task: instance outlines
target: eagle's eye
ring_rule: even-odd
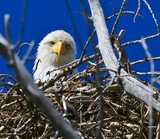
[[[55,43],[54,41],[50,41],[49,43],[52,47]]]
[[[71,45],[68,43],[66,43],[66,48],[69,49]]]

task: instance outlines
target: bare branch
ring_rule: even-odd
[[[136,61],[129,63],[132,65],[140,64],[146,62],[150,61],[151,60],[160,60],[160,57],[156,57],[148,58],[147,56],[147,58]]]
[[[159,120],[158,125],[156,131],[157,135],[156,133],[156,139],[160,138],[160,122]]]
[[[14,82],[15,84],[16,82],[16,81],[11,75],[5,74],[0,74],[0,78],[8,78]]]
[[[146,5],[151,14],[156,26],[158,33],[160,32],[159,24],[158,23],[153,11],[152,10],[149,4],[146,0],[143,0],[143,1]]]
[[[79,63],[81,63],[85,54],[85,53],[90,41],[91,41],[96,31],[95,29],[91,34],[86,43],[82,51],[82,53],[80,58]]]
[[[117,60],[113,51],[109,37],[109,34],[106,26],[102,8],[98,0],[97,1],[89,0],[89,4],[91,9],[93,21],[95,27],[97,32],[98,41],[99,45],[98,45],[104,61],[106,67],[114,70],[118,69],[118,67]],[[121,71],[120,78],[119,78],[125,90],[133,95],[139,99],[143,100],[145,103],[149,105],[149,103],[150,95],[154,94],[154,90],[153,90],[149,87],[145,85],[136,79],[129,75],[122,69]],[[156,110],[160,112],[160,103],[156,100],[153,98],[152,97],[153,106]],[[116,75],[110,71],[111,77],[113,77]]]
[[[27,0],[22,0],[24,1],[23,4],[23,11],[22,18],[21,29],[20,36],[16,44],[15,43],[15,48],[21,44],[23,36],[25,29],[25,22],[26,18],[27,4]]]
[[[76,26],[74,17],[73,16],[71,8],[69,4],[68,0],[64,0],[66,4],[67,9],[72,23],[74,31],[78,40],[79,44],[82,50],[83,46],[83,43],[80,35],[78,31]]]
[[[22,43],[19,47],[19,49],[17,53],[17,56],[19,56],[22,51],[22,47],[26,45],[26,46],[33,47],[32,44],[34,42],[28,43],[29,42],[26,42]]]
[[[0,121],[2,126],[0,126],[0,136],[6,138],[11,138],[39,137],[40,139],[47,138],[66,138],[70,139],[75,138],[95,138],[99,139],[112,138],[147,138],[147,133],[151,139],[152,129],[153,131],[153,137],[159,137],[160,123],[159,124],[160,98],[160,92],[159,88],[152,87],[156,82],[156,86],[160,84],[160,72],[152,67],[152,70],[148,72],[139,72],[130,70],[130,64],[134,65],[149,61],[151,64],[155,60],[160,60],[160,57],[151,57],[151,54],[148,55],[148,48],[146,53],[147,57],[141,60],[130,63],[127,54],[122,46],[137,43],[142,43],[142,39],[124,43],[121,47],[121,41],[124,31],[120,29],[122,31],[116,35],[118,27],[123,15],[130,14],[129,17],[133,17],[133,23],[140,15],[142,1],[138,0],[137,8],[135,12],[131,11],[124,11],[125,3],[124,5],[125,0],[120,1],[115,4],[121,4],[121,7],[118,13],[116,13],[116,5],[113,8],[113,15],[105,18],[103,14],[103,10],[98,0],[89,0],[90,7],[87,7],[86,1],[82,0],[78,4],[81,2],[81,8],[82,12],[78,12],[84,16],[91,30],[90,31],[94,30],[89,36],[83,49],[80,58],[70,63],[61,66],[51,71],[46,72],[47,77],[53,71],[59,70],[58,74],[49,81],[38,84],[39,88],[35,85],[23,64],[31,57],[30,54],[33,45],[26,48],[28,49],[21,61],[14,52],[21,51],[22,46],[19,45],[15,47],[9,40],[0,35],[0,53],[6,58],[8,63],[16,72],[17,79],[15,79],[9,75],[5,74],[0,74]],[[112,18],[115,18],[115,28],[114,35],[110,36],[108,29],[105,23]],[[92,38],[99,42],[97,46],[93,47],[94,55],[88,55],[86,50],[90,46]],[[138,77],[143,75],[147,77],[147,75],[156,77],[152,83],[152,85]],[[82,70],[70,77],[70,75],[75,68],[79,66],[86,66]],[[144,40],[152,39],[156,37],[160,36],[160,32],[158,34],[147,36]],[[9,27],[9,19],[7,19],[6,31],[10,34]],[[35,64],[35,72],[39,65],[40,59]],[[72,8],[68,0],[67,1],[73,18]],[[153,115],[154,121],[152,126],[150,119]],[[21,40],[23,36],[19,36],[19,40]],[[28,43],[23,43],[22,45],[28,45]],[[145,125],[150,123],[150,127]],[[91,8],[91,12],[87,11]],[[42,88],[42,92],[38,90]],[[147,107],[144,103],[148,105]],[[72,125],[74,129],[71,128]]]
[[[121,45],[122,47],[127,46],[132,44],[141,43],[141,39],[139,40],[138,40],[127,42]],[[160,33],[155,34],[150,36],[148,36],[142,39],[146,40],[152,39],[160,36]]]
[[[160,72],[158,70],[157,72],[155,71],[153,72],[133,72],[134,74],[141,75],[154,75],[152,74],[156,75],[160,75]]]
[[[9,44],[13,43],[11,41],[10,26],[10,15],[9,14],[5,14],[4,19],[5,30],[6,34],[7,40],[9,43]]]
[[[23,58],[22,62],[24,65],[27,60],[33,48],[35,42],[33,40],[29,45],[28,43],[29,47],[24,57]]]
[[[154,61],[152,60],[152,56],[148,49],[148,47],[144,39],[142,37],[142,45],[145,51],[146,55],[150,60],[150,67],[151,73],[154,73],[155,66],[154,65]],[[152,82],[154,74],[150,74],[152,75],[151,80],[151,85],[153,82],[153,80]]]
[[[127,2],[127,0],[123,0],[123,2],[119,13],[115,22],[112,30],[111,35],[115,35],[114,34],[116,30],[116,28],[120,20],[122,13],[124,10],[124,8]]]
[[[92,33],[92,28],[90,22],[91,24],[90,20],[91,22],[90,18],[87,17],[89,16],[84,16],[85,18],[87,28],[89,36],[93,36],[91,35]],[[84,14],[87,15],[88,15],[86,6],[84,0],[80,0],[81,5],[83,9]],[[91,41],[92,48],[96,47],[95,46],[94,38],[92,37],[90,41]]]
[[[138,15],[140,8],[140,3],[141,5],[140,0],[138,0],[138,7],[135,14],[134,19],[133,21],[136,22],[136,19]]]
[[[52,79],[47,83],[42,86],[41,87],[42,90],[44,90],[51,86],[51,85],[61,78],[65,75],[68,75],[72,70],[73,72],[73,68],[74,69],[81,64],[82,64],[83,61],[84,63],[85,62],[95,58],[96,57],[100,55],[98,54],[94,55],[92,55],[83,59],[82,61],[82,62],[80,62],[78,61],[81,59],[78,59],[70,63],[55,69],[50,72],[52,72],[56,70],[60,69],[64,69],[64,70],[62,70],[62,71],[59,75]],[[65,69],[64,68],[68,67],[68,66],[72,65],[69,69]],[[113,70],[110,71],[115,72]]]
[[[134,14],[135,16],[136,13],[132,11],[122,11],[122,14]],[[116,13],[106,18],[106,20],[109,20],[114,17],[119,15],[119,13]],[[143,16],[139,14],[137,15],[140,16],[142,19],[143,17]]]
[[[103,59],[106,66],[109,62],[110,67],[109,68],[115,71],[117,71],[117,70],[119,66],[117,62],[117,58],[115,57],[114,52],[112,48],[112,45],[110,41],[110,38],[108,30],[107,31],[106,26],[103,13],[101,12],[102,10],[101,5],[100,7],[99,1],[97,1],[93,2],[93,0],[89,0],[90,8],[91,6],[92,16],[93,22],[97,33],[98,41],[99,39],[98,46],[99,48],[103,58]],[[115,73],[110,71],[111,76],[113,77],[115,74]]]
[[[66,99],[64,95],[62,95],[62,99],[61,99],[63,106],[64,113],[63,116],[64,117],[68,116],[67,115],[67,108]]]
[[[152,95],[150,95],[149,104],[149,126],[152,128],[149,128],[148,137],[150,139],[152,139],[153,133],[152,127],[153,125],[153,116],[152,101]],[[147,57],[150,58],[152,58],[151,54],[148,49],[148,47],[144,39],[142,37],[142,45],[145,51]],[[150,68],[152,73],[154,73],[154,61],[151,59],[150,62]],[[151,74],[152,78],[151,76],[151,84],[153,87],[153,80],[154,74]]]

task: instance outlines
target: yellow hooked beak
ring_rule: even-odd
[[[59,57],[64,54],[66,50],[65,47],[65,43],[64,43],[60,41],[58,42],[55,44],[54,44],[53,48],[52,46],[50,50],[54,53],[57,53],[58,57]]]
[[[58,42],[55,44],[54,43],[54,47],[53,45],[50,49],[52,53],[56,53],[58,56],[58,64],[61,64],[62,60],[61,57],[64,53],[65,55],[66,48],[65,43],[64,43],[60,41]]]

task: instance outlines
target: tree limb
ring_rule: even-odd
[[[101,53],[106,67],[111,69],[113,70],[117,70],[118,68],[118,62],[113,50],[110,40],[110,36],[106,25],[104,16],[103,11],[99,2],[99,0],[88,0],[89,2],[90,8],[91,10],[93,23],[97,32],[98,42],[99,49]],[[126,91],[134,96],[139,99],[143,101],[147,104],[149,104],[149,100],[151,96],[152,97],[153,106],[156,110],[160,112],[160,103],[155,99],[152,96],[155,92],[156,93],[151,87],[145,85],[141,82],[139,81],[135,78],[125,72],[124,69],[121,69],[119,78],[121,82],[122,85]],[[115,75],[116,74],[109,70],[111,77],[114,77]]]
[[[0,37],[0,54],[1,54],[6,58],[9,63],[9,67],[10,65],[14,70],[16,73],[18,80],[23,87],[24,87],[24,91],[23,91],[29,98],[43,113],[47,115],[47,116],[50,120],[54,128],[56,128],[65,139],[80,139],[80,136],[78,136],[68,123],[62,119],[62,118],[55,108],[43,94],[34,83],[31,76],[30,75],[22,63],[17,56],[13,53],[12,49],[9,44],[4,38]]]

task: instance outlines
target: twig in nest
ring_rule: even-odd
[[[40,138],[41,139],[45,138],[48,132],[49,124],[46,124],[45,127],[45,131],[44,129],[43,133]]]
[[[156,139],[159,139],[160,137],[160,121],[159,121],[156,131],[157,132],[156,137]]]
[[[132,72],[130,64],[129,59],[123,47],[121,47],[121,39],[125,31],[126,30],[121,30],[118,36],[114,36],[114,35],[110,37],[111,41],[112,44],[114,49],[115,49],[118,54],[119,58],[118,59],[119,67],[118,71],[122,70],[121,69],[121,65],[120,61],[122,60],[124,64],[124,68],[127,73],[132,74]]]
[[[94,30],[91,35],[88,39],[82,51],[82,53],[80,59],[77,59],[67,64],[63,65],[58,68],[56,68],[48,73],[49,75],[52,71],[53,72],[57,70],[64,69],[77,63],[77,67],[78,66],[83,63],[81,62],[84,62],[83,59],[85,55],[86,50],[89,44],[89,43],[91,40],[95,32],[95,30]],[[35,69],[34,73],[36,71]],[[91,60],[91,59],[90,58],[90,60]]]
[[[67,115],[67,108],[66,99],[64,95],[62,95],[61,102],[62,100],[63,108],[64,112],[63,117],[66,117]]]
[[[73,61],[75,62],[74,65],[73,65],[68,69],[65,69],[61,71],[59,75],[52,79],[47,83],[40,87],[40,89],[44,90],[51,86],[58,80],[65,75],[69,75],[70,72],[74,69],[81,64],[83,63],[76,62],[80,60],[75,60],[77,61]],[[96,57],[100,55],[98,54],[94,55],[93,55],[83,59],[82,62],[85,62],[95,58]],[[73,64],[71,61],[71,63],[64,65],[63,67],[66,67],[66,65],[68,66],[69,65],[72,63]],[[60,69],[58,68],[54,70]]]

